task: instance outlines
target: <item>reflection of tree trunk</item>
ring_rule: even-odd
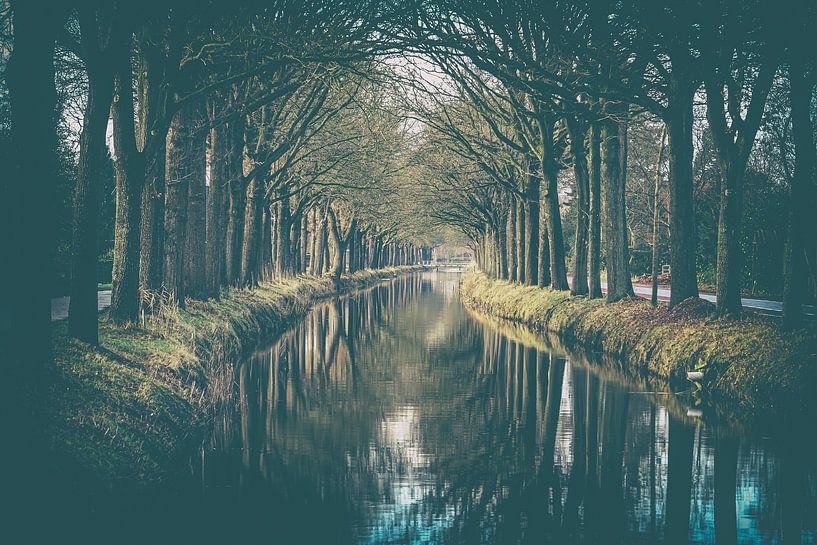
[[[669,542],[676,543],[687,543],[689,534],[690,507],[694,436],[694,430],[673,417],[669,417],[668,460],[666,498],[666,510],[665,533]]]
[[[545,407],[544,419],[545,425],[542,463],[546,467],[551,466],[551,471],[553,471],[552,465],[554,461],[555,446],[562,396],[562,390],[565,367],[565,359],[552,356],[548,373],[547,401]]]
[[[605,508],[600,502],[598,476],[598,434],[599,406],[601,391],[598,377],[591,373],[588,377],[587,385],[586,438],[586,467],[587,475],[585,493],[585,525],[587,533],[592,536],[596,530],[590,525],[598,519],[600,510]]]
[[[800,545],[802,537],[802,527],[801,516],[803,512],[804,499],[808,498],[809,491],[805,483],[804,448],[802,444],[785,442],[780,462],[780,473],[781,507],[780,524],[782,531],[782,545]]]
[[[717,545],[726,545],[737,544],[736,492],[737,478],[738,442],[732,437],[720,436],[715,439],[714,468],[714,522],[716,541]]]
[[[587,398],[588,374],[586,370],[574,365],[571,369],[572,376],[573,418],[574,425],[573,436],[573,463],[569,479],[566,502],[564,513],[563,525],[569,536],[579,531],[580,517],[579,508],[583,499],[586,485],[587,455]]]
[[[603,534],[612,542],[617,542],[624,529],[625,509],[622,490],[623,482],[622,468],[628,421],[629,395],[620,385],[609,382],[604,385],[606,390],[604,401],[602,427],[602,438],[603,444],[600,479],[600,497],[604,508],[600,513],[601,517],[600,521]]]

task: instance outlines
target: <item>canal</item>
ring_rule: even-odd
[[[817,488],[813,433],[782,431],[772,437],[741,432],[741,426],[701,422],[687,406],[687,397],[630,382],[604,364],[565,355],[534,334],[472,314],[457,300],[458,274],[426,273],[394,279],[375,288],[317,305],[302,321],[276,339],[264,343],[235,369],[235,399],[223,406],[191,467],[207,537],[220,542],[353,544],[670,543],[812,543],[817,525]]]

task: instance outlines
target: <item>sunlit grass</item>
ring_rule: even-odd
[[[232,365],[263,336],[280,330],[307,310],[311,304],[336,292],[330,277],[301,276],[260,285],[257,289],[232,289],[225,291],[220,299],[207,301],[187,300],[184,309],[165,307],[138,326],[112,324],[104,314],[100,322],[100,347],[94,347],[67,337],[67,320],[55,324],[54,346],[58,377],[54,395],[49,404],[55,414],[53,436],[55,450],[74,468],[101,482],[121,479],[143,481],[164,479],[176,465],[183,462],[216,400],[232,394]],[[407,270],[401,267],[374,271],[361,271],[344,277],[342,290],[352,290]]]
[[[495,316],[520,322],[541,330],[556,332],[569,343],[582,345],[587,349],[625,358],[635,372],[653,375],[673,381],[683,381],[687,370],[704,370],[704,385],[709,392],[726,399],[732,400],[747,408],[798,408],[814,396],[812,390],[817,384],[817,335],[813,329],[790,332],[781,331],[772,319],[749,314],[739,319],[713,318],[708,312],[706,304],[694,301],[685,302],[669,312],[664,305],[654,309],[646,300],[627,300],[612,304],[603,301],[571,296],[567,293],[493,280],[477,270],[464,277],[461,293],[467,305]]]

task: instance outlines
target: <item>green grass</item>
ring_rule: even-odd
[[[98,283],[98,291],[111,290],[112,288],[112,284],[110,283]]]
[[[260,336],[284,328],[317,301],[337,293],[329,277],[303,276],[260,285],[252,290],[230,289],[217,300],[204,301],[188,300],[184,309],[163,308],[140,326],[111,324],[104,313],[100,321],[100,346],[95,347],[67,337],[67,321],[55,323],[54,346],[57,375],[56,385],[47,404],[52,413],[54,449],[63,463],[103,483],[118,480],[142,482],[165,480],[186,458],[194,441],[198,438],[216,401],[232,393],[232,363],[258,341]],[[410,268],[391,268],[374,271],[362,271],[343,277],[341,291],[361,288]]]
[[[467,306],[498,317],[520,322],[539,330],[554,332],[569,346],[577,346],[623,359],[634,374],[656,376],[676,384],[684,382],[687,370],[702,370],[705,374],[703,384],[707,392],[718,398],[732,402],[747,410],[766,409],[785,411],[796,410],[810,403],[817,380],[817,335],[812,329],[784,333],[771,319],[749,314],[740,319],[712,318],[707,304],[693,301],[682,303],[670,312],[664,307],[653,308],[646,300],[629,300],[611,304],[559,292],[490,279],[480,271],[471,271],[464,278],[461,289],[463,300]]]

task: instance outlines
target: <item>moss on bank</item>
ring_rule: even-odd
[[[665,307],[653,308],[646,300],[628,300],[606,305],[603,301],[571,296],[567,293],[493,280],[477,270],[465,275],[461,288],[462,301],[468,306],[495,316],[519,322],[539,330],[555,332],[569,345],[579,345],[587,350],[601,352],[624,359],[634,373],[657,376],[676,384],[685,379],[687,370],[704,371],[703,387],[716,397],[738,403],[742,409],[754,410],[761,407],[787,412],[798,410],[811,403],[817,383],[817,336],[813,330],[783,332],[771,320],[750,314],[740,319],[712,318],[704,307],[696,301],[685,302],[668,311]]]
[[[54,349],[58,375],[52,397],[48,402],[54,428],[51,433],[59,464],[100,481],[155,481],[165,479],[188,452],[192,442],[198,439],[214,400],[232,392],[232,368],[228,363],[238,358],[264,335],[280,330],[305,312],[314,302],[338,293],[329,277],[302,276],[263,284],[252,290],[231,289],[218,300],[202,301],[188,300],[185,309],[166,309],[148,318],[143,327],[115,325],[102,316],[100,322],[100,347],[94,347],[68,337],[66,321],[55,324]],[[360,271],[344,277],[340,291],[354,290],[417,268],[399,267]]]

